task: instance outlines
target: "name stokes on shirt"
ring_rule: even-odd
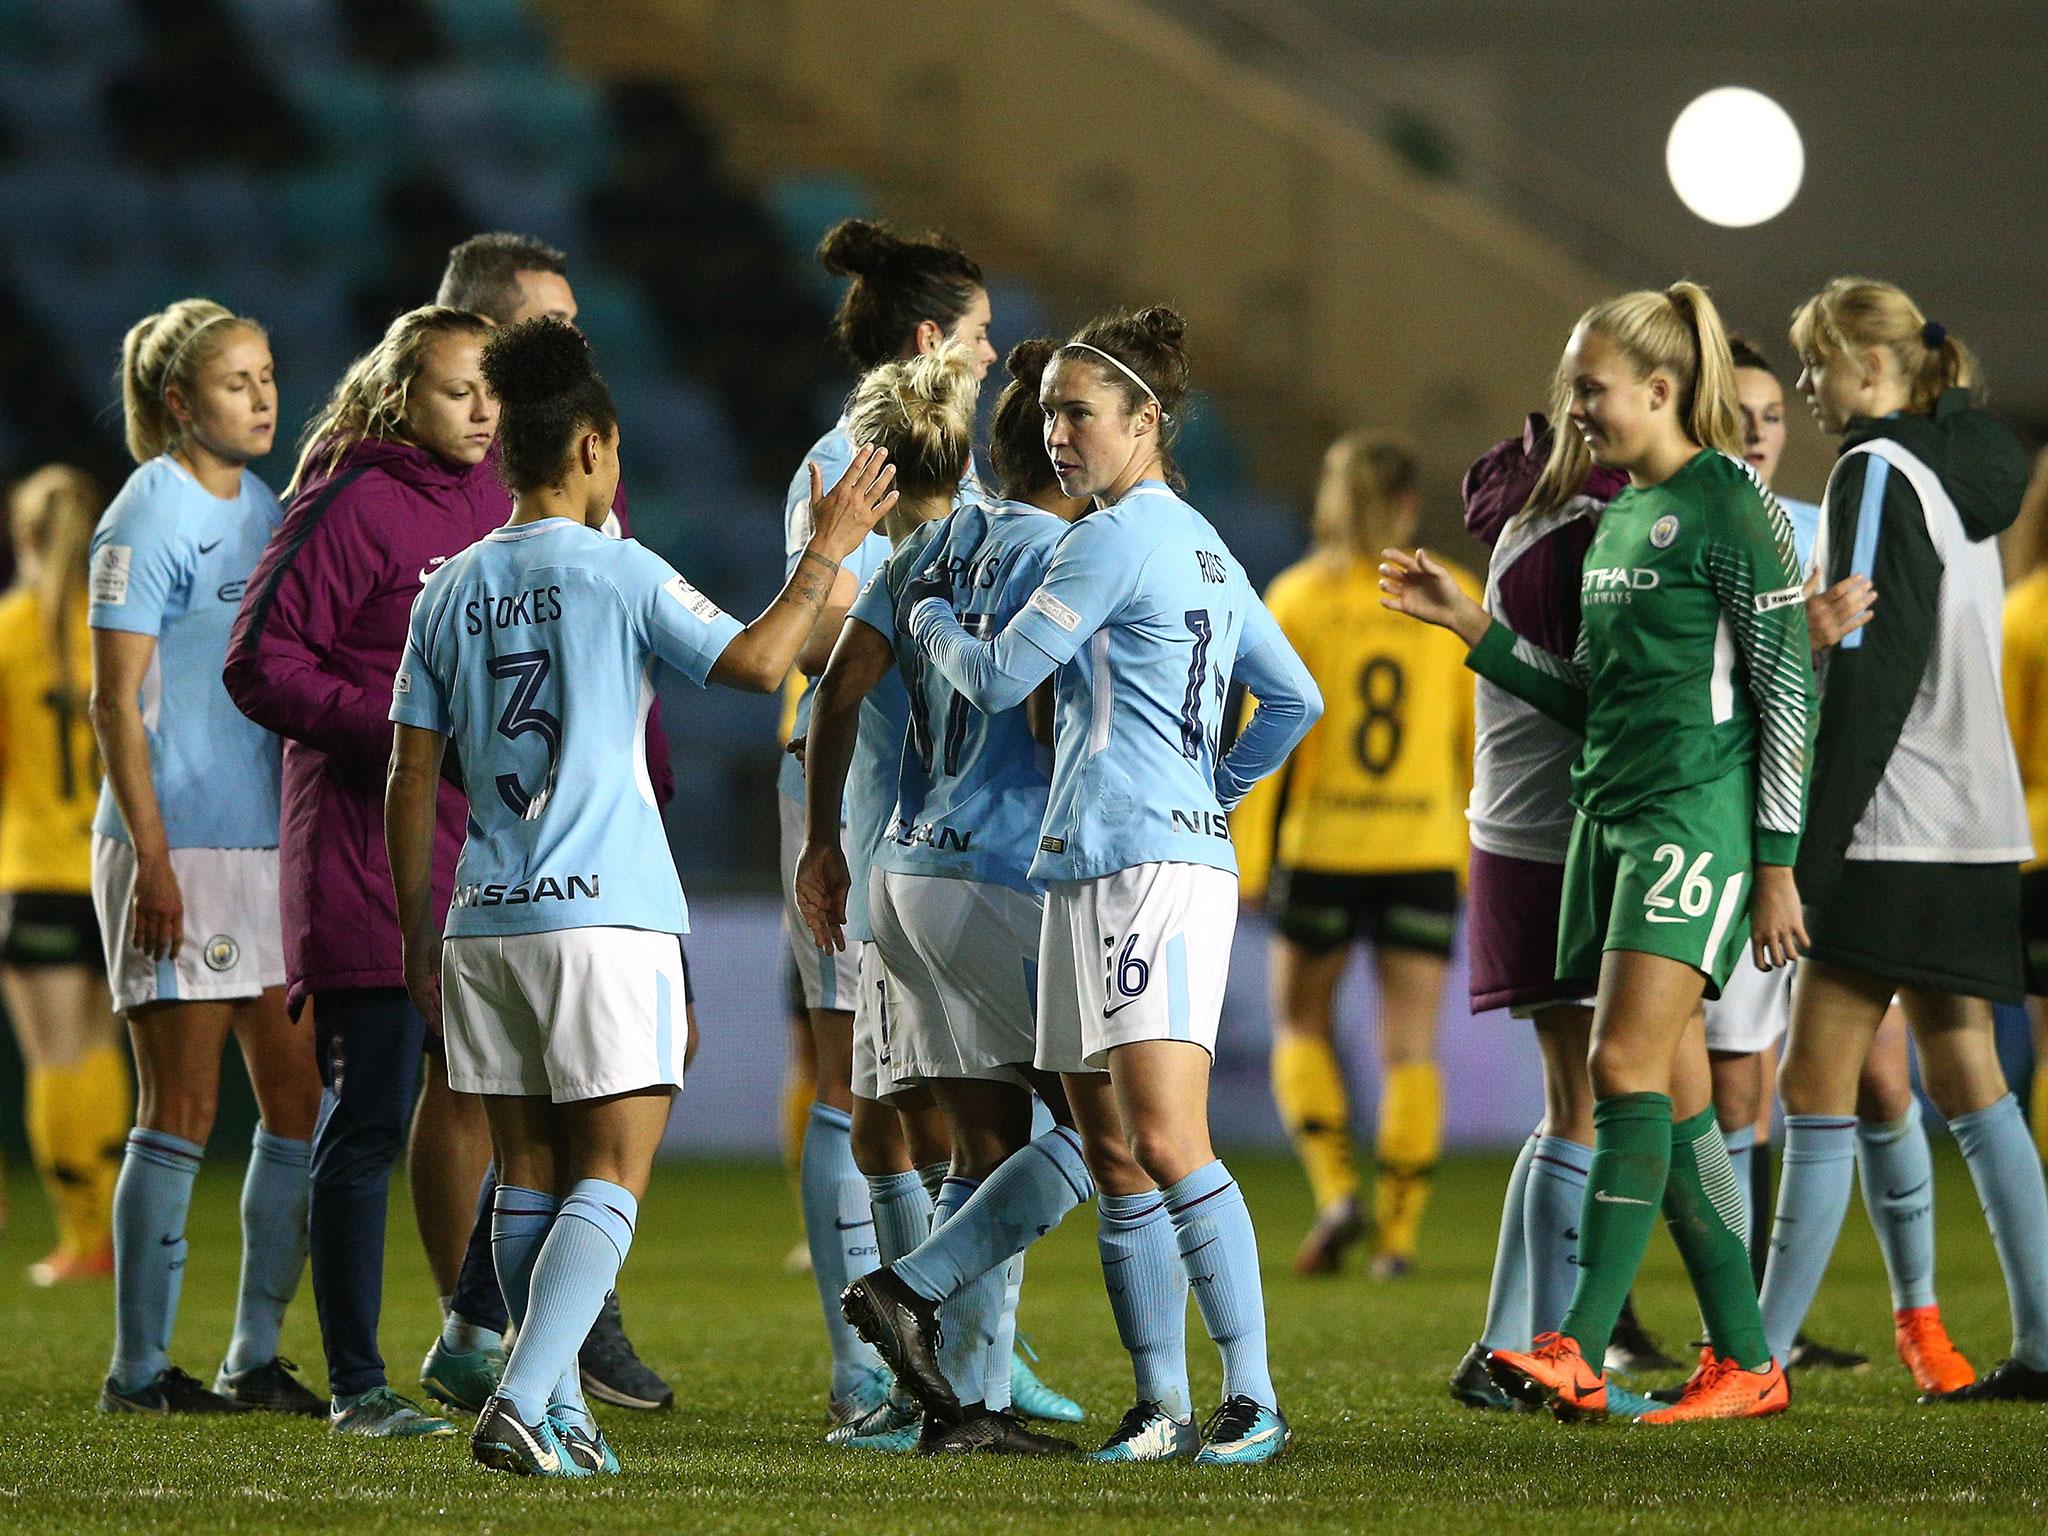
[[[560,584],[529,589],[510,595],[480,593],[464,603],[465,629],[470,636],[480,636],[487,627],[497,629],[526,627],[558,621],[563,617],[562,590]]]

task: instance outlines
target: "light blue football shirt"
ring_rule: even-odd
[[[217,498],[169,454],[139,465],[102,516],[91,541],[89,623],[96,629],[151,635],[158,645],[139,692],[155,792],[170,848],[275,848],[279,843],[281,746],[278,738],[242,715],[225,688],[222,675],[233,626],[249,578],[283,515],[276,497],[259,477],[245,469],[235,498]],[[102,785],[93,831],[124,843],[130,840],[108,783]]]
[[[1021,890],[1039,889],[1029,876],[1048,802],[1052,754],[1032,738],[1024,706],[989,715],[973,707],[937,667],[927,664],[912,636],[896,629],[892,610],[876,614],[866,597],[855,615],[890,635],[911,697],[910,729],[898,780],[896,804],[874,862],[881,868],[900,873],[990,882]],[[996,501],[965,506],[899,550],[886,569],[881,589],[898,592],[914,573],[944,569],[952,579],[952,607],[966,633],[980,640],[995,635],[1018,614],[1039,585],[1068,524],[1051,513],[1020,502]]]
[[[845,933],[850,942],[870,942],[873,937],[869,914],[869,873],[893,812],[910,715],[910,703],[902,674],[893,668],[883,675],[862,701],[858,722],[858,734],[846,784],[842,846],[851,878]],[[891,605],[883,571],[878,569],[868,580],[848,614],[887,635]]]
[[[1088,880],[1148,862],[1189,862],[1237,872],[1227,814],[1214,785],[1229,680],[1237,661],[1282,633],[1214,526],[1163,483],[1147,479],[1113,505],[1085,515],[1060,541],[1042,583],[1008,627],[1057,664],[1055,765],[1047,813],[1031,876],[1042,881]]]
[[[1798,570],[1803,581],[1811,565],[1821,512],[1818,505],[1783,497],[1776,497],[1792,526],[1794,536]]]
[[[785,579],[792,573],[813,533],[808,465],[817,463],[823,489],[829,492],[849,468],[856,449],[848,432],[849,420],[844,414],[814,445],[792,478],[785,497]],[[872,532],[844,563],[862,591],[890,556],[891,546],[885,535]],[[803,768],[794,756],[785,753],[778,769],[778,791],[801,804],[805,794]],[[955,501],[956,507],[981,498],[982,491],[971,459]],[[792,730],[795,737],[802,737],[808,730],[812,706],[811,690],[807,687],[798,702]],[[854,780],[849,778],[849,803]]]
[[[687,910],[649,778],[644,745],[657,661],[702,687],[720,654],[743,626],[690,586],[667,562],[635,541],[616,539],[563,517],[495,530],[433,573],[414,604],[404,658],[394,680],[391,720],[454,737],[469,794],[469,824],[445,931],[450,936],[535,933],[597,925],[687,933]]]

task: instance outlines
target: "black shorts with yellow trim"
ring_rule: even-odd
[[[1355,874],[1281,868],[1274,873],[1271,904],[1276,931],[1293,943],[1317,956],[1359,942],[1447,957],[1452,951],[1460,903],[1456,873],[1448,868],[1379,874]]]
[[[0,963],[22,967],[103,966],[101,933],[92,899],[88,893],[22,891],[0,894]]]
[[[2016,863],[1966,864],[1848,859],[1824,904],[1806,910],[1811,958],[1865,973],[1898,986],[1986,998],[1995,1002],[2018,1002],[2026,985],[2022,928],[2023,883]]]

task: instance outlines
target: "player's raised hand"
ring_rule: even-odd
[[[895,471],[882,447],[871,445],[857,451],[849,467],[828,493],[823,489],[821,473],[815,461],[807,465],[811,487],[810,504],[813,532],[810,547],[837,563],[853,553],[898,500],[893,486]]]
[[[1483,608],[1464,593],[1448,569],[1420,548],[1411,553],[1390,548],[1383,550],[1379,570],[1382,607],[1458,632],[1468,645],[1476,645],[1491,623]]]
[[[836,953],[844,951],[847,900],[852,880],[841,846],[834,842],[807,842],[800,857],[794,877],[794,895],[799,912],[818,947]]]
[[[1870,622],[1872,608],[1877,598],[1876,590],[1867,576],[1852,575],[1823,592],[1819,590],[1820,576],[1817,570],[1805,584],[1806,606],[1812,651],[1819,652],[1836,644],[1846,635]]]

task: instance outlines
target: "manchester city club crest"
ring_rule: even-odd
[[[1669,513],[1657,519],[1650,530],[1649,539],[1653,547],[1662,550],[1670,547],[1678,535],[1680,525],[1678,517]]]
[[[239,944],[231,937],[221,933],[211,937],[204,946],[203,957],[206,965],[215,972],[227,972],[239,961]]]

